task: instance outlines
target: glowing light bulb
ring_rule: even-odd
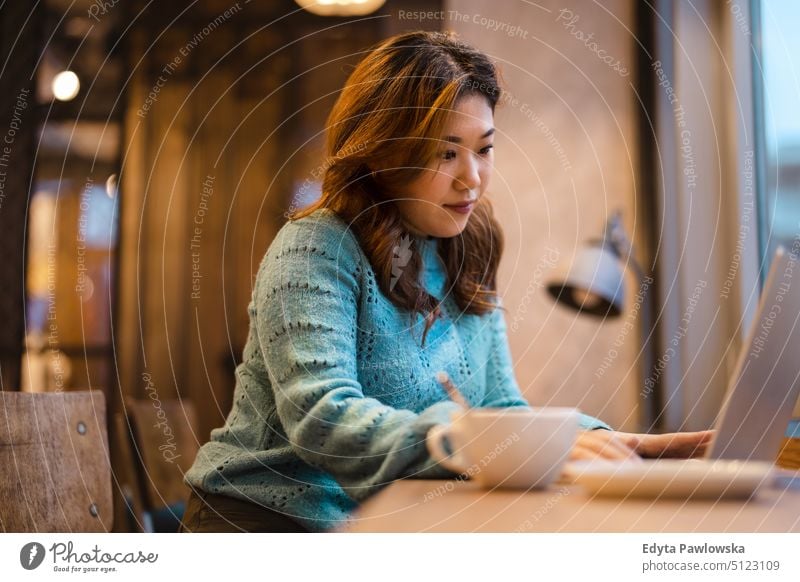
[[[309,12],[321,16],[358,16],[370,14],[379,9],[385,2],[385,0],[294,0],[297,4]]]
[[[62,71],[55,76],[52,82],[52,88],[55,98],[61,101],[70,101],[78,94],[80,87],[80,83],[76,74],[71,71]]]

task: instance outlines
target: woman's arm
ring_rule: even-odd
[[[524,406],[528,405],[521,393],[515,377],[503,310],[501,309],[502,301],[498,296],[498,306],[487,316],[489,320],[487,332],[490,336],[490,351],[486,371],[486,377],[487,393],[481,406],[490,407]],[[612,430],[607,424],[593,417],[582,414],[580,424],[583,429],[588,430],[601,429]]]
[[[486,316],[487,320],[485,332],[489,338],[489,355],[486,366],[486,395],[481,403],[481,407],[497,407],[530,406],[521,393],[515,377],[508,341],[505,321],[502,308],[502,302],[498,296],[498,306]]]
[[[395,479],[403,477],[450,477],[454,475],[431,460],[424,444],[428,430],[433,425],[448,422],[457,405],[449,400],[437,403],[419,414],[386,406],[376,399],[365,397],[357,377],[356,340],[359,293],[359,253],[353,236],[325,222],[306,221],[289,225],[264,259],[256,286],[257,332],[276,401],[278,416],[294,451],[304,461],[331,474],[354,500],[360,501]]]

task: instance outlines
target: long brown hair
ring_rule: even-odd
[[[415,247],[400,279],[392,279],[392,265],[402,238],[410,236],[391,198],[422,172],[434,158],[447,116],[463,96],[478,94],[486,98],[493,112],[501,94],[496,68],[486,55],[460,40],[452,33],[417,31],[393,36],[374,47],[352,72],[327,120],[326,160],[321,197],[313,205],[290,214],[293,221],[324,207],[331,209],[350,225],[375,271],[381,291],[398,307],[409,311],[412,317],[420,312],[426,320],[422,342],[436,317],[440,316],[437,299],[428,294],[418,279],[423,260]],[[503,245],[502,231],[494,216],[490,200],[485,195],[480,198],[460,236],[439,239],[438,250],[446,269],[447,286],[461,312],[480,315],[495,309],[497,296],[496,276]]]

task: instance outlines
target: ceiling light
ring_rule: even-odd
[[[369,14],[379,9],[385,2],[385,0],[295,0],[295,2],[307,11],[316,15],[325,16],[361,16]]]
[[[55,98],[61,101],[70,101],[78,94],[80,87],[80,83],[76,74],[71,71],[62,71],[53,78],[52,85],[52,90]]]

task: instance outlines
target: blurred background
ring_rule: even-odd
[[[489,189],[507,237],[500,279],[518,380],[531,404],[577,406],[621,429],[699,429],[713,422],[773,249],[780,243],[791,245],[800,232],[800,119],[797,115],[800,8],[791,1],[575,1],[568,7],[554,1],[415,0],[296,2],[289,0],[218,0],[159,2],[139,0],[47,0],[2,4],[2,91],[0,112],[0,239],[3,251],[0,344],[2,390],[32,392],[103,390],[108,408],[113,464],[135,463],[144,456],[137,443],[120,453],[137,402],[160,422],[161,447],[181,430],[189,452],[225,421],[248,328],[247,307],[257,266],[289,209],[304,206],[319,196],[326,117],[350,71],[374,43],[407,29],[450,30],[490,54],[499,65],[506,94],[496,114],[496,172]],[[571,261],[586,240],[601,236],[607,217],[618,210],[633,245],[632,254],[653,278],[650,284],[627,278],[627,309],[616,318],[587,318],[557,305],[543,292],[548,274]],[[129,467],[116,492],[130,499],[163,496],[164,488]],[[114,528],[136,529],[125,517]],[[177,465],[191,465],[190,452]]]

